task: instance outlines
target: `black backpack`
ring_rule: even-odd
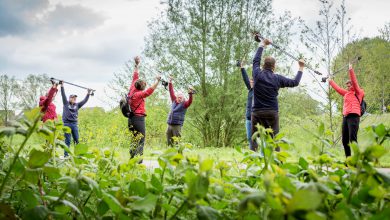
[[[123,115],[125,117],[129,118],[131,114],[132,110],[131,111],[130,104],[127,102],[129,101],[129,97],[126,95],[124,95],[120,100],[119,105],[120,103],[120,108]]]
[[[363,115],[366,111],[367,107],[367,103],[365,101],[363,96],[362,101],[363,102],[360,102],[358,97],[355,92],[355,97],[357,98],[359,103],[360,103],[361,111],[361,115],[359,116],[363,116]]]

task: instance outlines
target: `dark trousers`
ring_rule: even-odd
[[[359,127],[360,117],[356,114],[347,114],[349,115],[343,117],[342,128],[342,142],[344,149],[346,157],[351,156],[351,150],[349,144],[352,142],[357,142],[357,136]]]
[[[64,123],[64,126],[66,126],[70,128],[71,129],[71,133],[65,133],[65,143],[68,147],[69,148],[71,143],[71,139],[73,136],[73,140],[74,144],[78,144],[79,142],[79,134],[78,127],[77,123]],[[68,156],[68,152],[64,151],[64,156]]]
[[[273,132],[272,137],[279,133],[279,116],[277,111],[273,110],[257,110],[253,111],[251,116],[252,126],[252,134],[253,134],[258,131],[256,125],[259,124],[266,128],[272,128]],[[255,140],[252,140],[252,146],[254,151],[257,151],[258,147],[258,146]],[[280,147],[276,147],[276,151],[280,151]]]
[[[176,144],[173,137],[181,137],[181,131],[182,125],[172,125],[168,124],[168,127],[166,133],[167,138],[167,142],[168,146],[173,146],[173,144]]]
[[[133,117],[129,117],[128,124],[129,130],[133,133],[134,137],[134,145],[133,142],[130,146],[130,154],[131,158],[135,157],[137,155],[143,155],[143,151],[145,140],[145,133],[146,135],[145,126],[145,116],[131,116]]]

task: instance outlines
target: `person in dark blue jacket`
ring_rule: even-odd
[[[173,77],[169,77],[169,91],[172,104],[171,105],[171,109],[169,113],[167,121],[168,127],[166,133],[168,146],[172,146],[176,144],[174,136],[175,137],[181,137],[181,130],[184,123],[186,111],[192,103],[194,90],[191,88],[188,89],[189,99],[185,101],[184,95],[183,93],[179,93],[175,95],[172,81]]]
[[[245,69],[244,65],[244,61],[243,60],[240,64],[240,66],[242,77],[248,91],[246,107],[246,112],[245,116],[246,120],[246,127],[247,139],[249,143],[249,148],[254,151],[251,141],[252,134],[251,115],[252,104],[253,94],[253,81],[252,77],[250,80]]]
[[[79,142],[78,119],[78,110],[84,105],[85,105],[88,100],[92,90],[88,90],[88,92],[85,98],[81,102],[77,103],[76,102],[77,95],[73,95],[73,94],[69,96],[69,100],[67,99],[62,81],[60,81],[61,88],[61,92],[63,104],[63,111],[62,118],[64,125],[65,126],[69,127],[71,129],[71,133],[65,133],[65,143],[68,147],[69,149],[71,142],[71,137],[73,137],[73,142],[76,144],[80,143]],[[64,157],[68,157],[68,152],[64,151]]]
[[[254,83],[254,88],[253,86],[254,94],[251,117],[252,125],[252,134],[257,131],[256,125],[259,124],[267,128],[272,128],[274,135],[278,134],[279,130],[278,98],[278,89],[286,87],[294,87],[298,86],[301,79],[304,67],[304,61],[299,59],[299,70],[293,80],[274,73],[276,60],[272,57],[265,57],[263,65],[261,69],[260,64],[262,53],[265,47],[271,43],[268,39],[264,39],[257,51],[253,60],[253,67],[252,71]],[[257,144],[254,140],[252,144],[255,150],[257,150]],[[260,41],[256,35],[255,36],[255,40]],[[280,151],[279,146],[275,151]]]

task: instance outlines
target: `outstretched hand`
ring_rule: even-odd
[[[353,67],[351,63],[349,63],[349,69],[350,71]]]
[[[271,44],[272,42],[268,39],[264,39],[263,42],[264,45],[266,46]]]
[[[301,58],[298,62],[300,68],[303,68],[305,65],[305,61],[302,59]]]
[[[141,60],[140,56],[136,56],[134,59],[135,62],[135,66],[138,67],[141,61]]]
[[[245,60],[242,60],[240,63],[240,68],[244,68],[245,62]]]
[[[298,62],[299,66],[299,71],[303,71],[305,65],[305,61],[302,59],[301,58]]]
[[[92,90],[91,89],[87,89],[87,91],[89,96],[92,92]]]

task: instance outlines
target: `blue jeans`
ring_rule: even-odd
[[[249,143],[249,149],[253,151],[255,151],[252,146],[252,140],[251,142],[252,133],[251,128],[252,130],[251,126],[252,128],[251,120],[246,119],[246,129],[247,139]]]
[[[74,144],[78,144],[79,142],[79,134],[78,127],[77,123],[64,123],[64,126],[66,126],[70,128],[71,129],[71,133],[65,133],[65,143],[68,147],[69,148],[71,143],[71,139],[73,136],[73,140]],[[68,156],[68,152],[64,151],[64,155],[65,157]]]

